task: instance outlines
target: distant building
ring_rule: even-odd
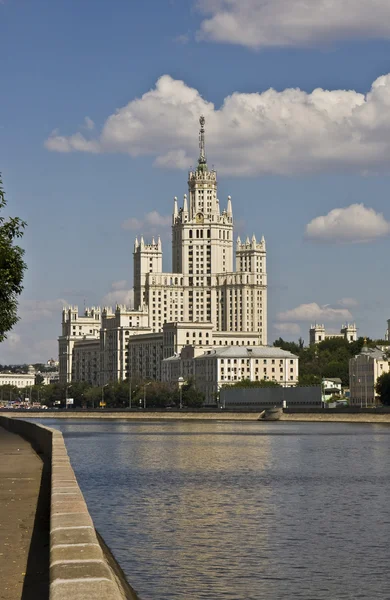
[[[73,350],[76,343],[82,340],[88,340],[99,339],[100,335],[101,321],[101,309],[94,307],[86,309],[83,315],[78,315],[78,306],[73,306],[62,310],[62,334],[59,338],[59,370],[61,383],[69,383],[72,381],[73,361]]]
[[[19,388],[32,387],[35,383],[35,369],[31,364],[28,368],[28,373],[0,373],[0,386],[8,385],[13,386]]]
[[[377,379],[384,373],[389,372],[389,362],[387,354],[379,347],[371,348],[364,346],[360,354],[349,360],[349,366],[350,406],[374,406],[378,401],[375,389]]]
[[[323,402],[327,402],[333,396],[340,396],[341,398],[342,392],[342,382],[340,378],[322,378],[322,396]]]
[[[46,364],[47,364],[48,367],[58,367],[59,365],[59,361],[52,358],[48,360]]]
[[[314,345],[319,343],[327,339],[331,339],[335,338],[344,339],[349,342],[357,341],[357,329],[356,324],[350,324],[346,323],[348,324],[343,325],[339,333],[335,333],[327,332],[324,325],[316,324],[312,325],[310,329],[309,335],[310,345]]]
[[[255,381],[267,380],[276,382],[283,387],[293,387],[298,383],[299,360],[297,356],[279,348],[267,346],[246,346],[230,345],[219,348],[212,348],[197,356],[194,351],[187,348],[183,349],[180,355],[164,359],[162,365],[162,380],[169,382],[177,382],[180,376],[186,380],[190,377],[194,378],[197,389],[205,394],[206,404],[215,404],[215,399],[222,386],[234,384],[244,379]]]

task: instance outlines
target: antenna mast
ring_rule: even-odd
[[[198,162],[199,166],[206,166],[205,142],[205,117],[202,115],[199,120],[200,124],[199,143],[200,153]]]

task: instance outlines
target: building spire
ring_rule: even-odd
[[[199,143],[200,153],[198,161],[198,171],[207,171],[207,164],[205,150],[205,117],[202,115],[199,120],[200,126],[199,139]]]

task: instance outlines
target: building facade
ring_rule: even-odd
[[[72,307],[64,308],[62,312],[62,333],[58,340],[59,346],[59,377],[60,383],[70,383],[72,380],[74,347],[77,342],[84,340],[97,340],[100,338],[101,320],[101,309],[95,307],[85,309],[84,314],[79,315],[77,305]]]
[[[0,387],[5,385],[14,386],[21,389],[35,385],[35,369],[31,366],[28,367],[28,373],[0,373]]]
[[[195,380],[197,389],[205,394],[206,404],[215,404],[218,393],[222,386],[234,384],[244,379],[252,381],[273,381],[283,387],[293,387],[297,385],[299,372],[299,357],[287,351],[278,348],[266,346],[243,346],[231,345],[220,348],[212,348],[197,356],[191,355],[184,349],[181,354],[163,360],[162,371],[162,377],[163,381],[174,383],[181,377],[185,380],[192,376]]]
[[[389,360],[387,355],[381,347],[371,348],[364,346],[360,354],[350,359],[349,364],[350,405],[353,406],[367,407],[375,405],[379,402],[375,389],[377,379],[384,373],[389,372]]]
[[[309,334],[310,345],[317,344],[327,339],[344,339],[350,343],[357,340],[357,329],[356,324],[347,324],[341,326],[340,333],[335,333],[327,332],[324,325],[316,324],[312,325],[310,329]]]

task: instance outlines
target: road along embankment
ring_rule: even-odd
[[[50,572],[50,600],[137,600],[137,596],[127,582],[119,566],[107,547],[96,532],[84,498],[71,465],[62,434],[57,430],[26,421],[0,416],[0,426],[27,439],[38,454],[42,454],[50,459],[50,565],[46,565]]]

